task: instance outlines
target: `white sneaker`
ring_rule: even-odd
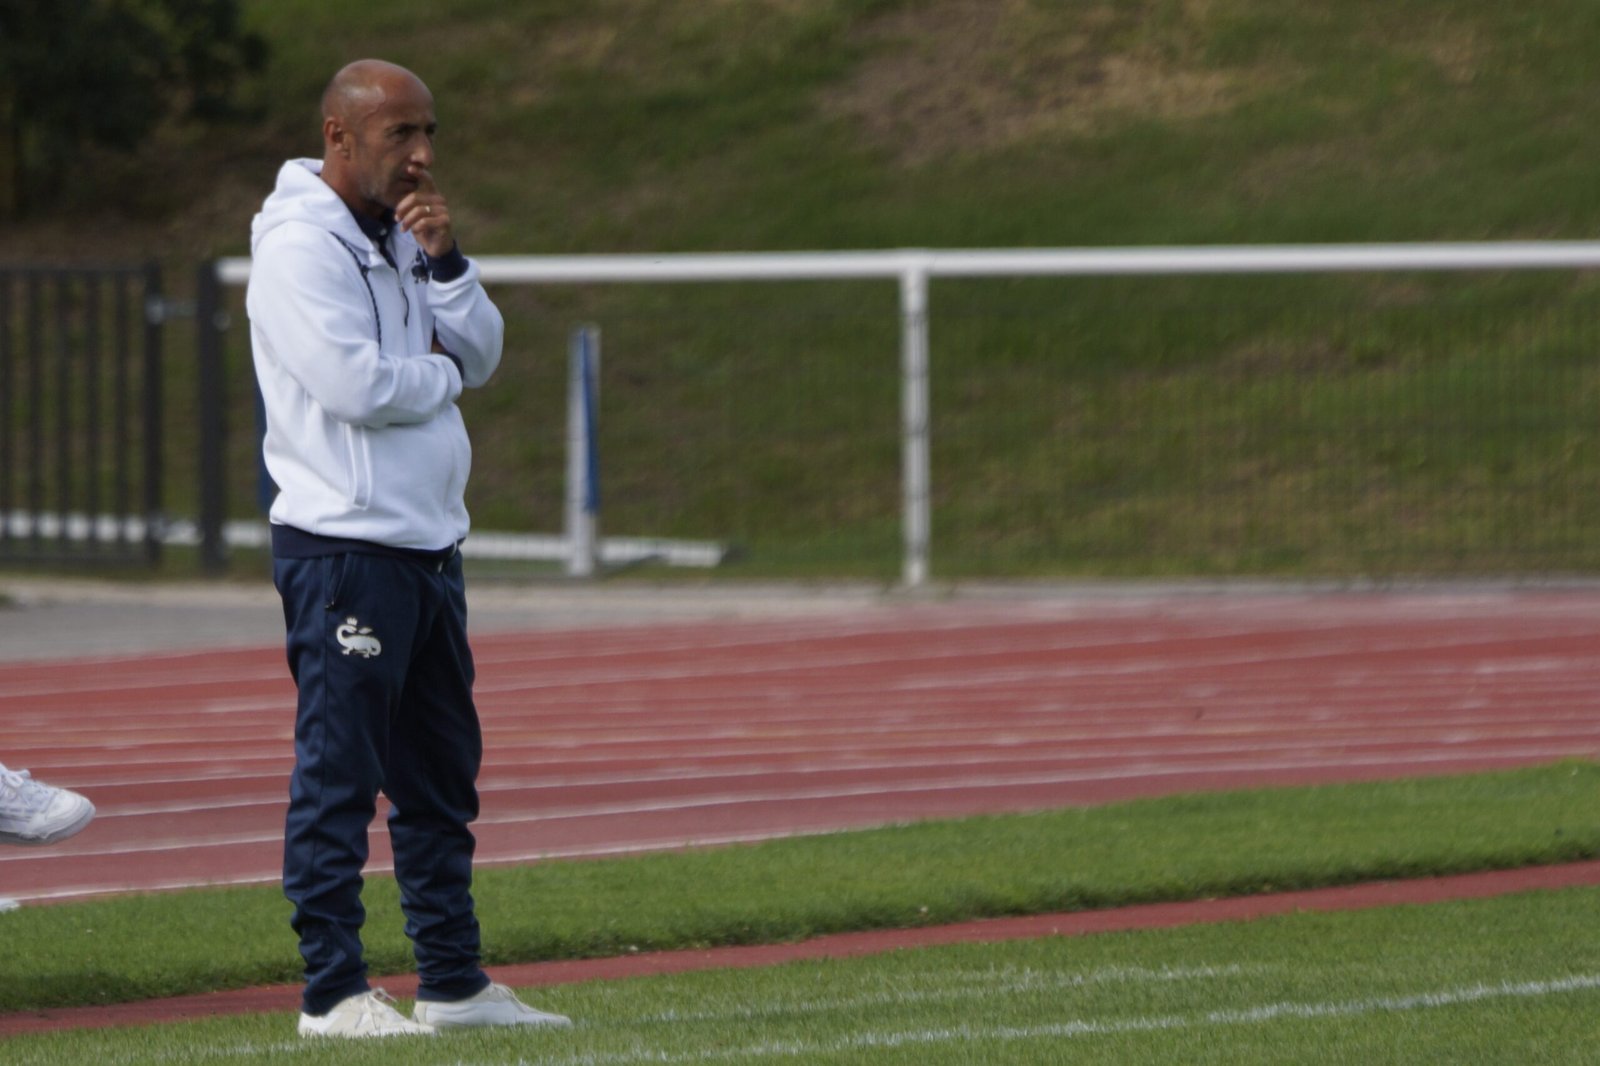
[[[434,1035],[433,1027],[409,1020],[393,1006],[397,1002],[382,989],[376,989],[343,999],[324,1015],[316,1016],[301,1013],[297,1032],[303,1037],[369,1038],[402,1035]]]
[[[53,844],[72,836],[86,827],[95,815],[95,808],[87,798],[69,790],[50,786],[32,779],[28,770],[12,771],[0,764],[0,843],[27,845]]]
[[[441,1029],[464,1027],[505,1026],[537,1026],[553,1028],[567,1028],[573,1026],[569,1017],[537,1010],[521,1002],[509,987],[493,983],[478,994],[461,1000],[444,1002],[418,1000],[413,1013],[417,1021]]]

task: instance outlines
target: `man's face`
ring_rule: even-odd
[[[396,79],[386,86],[382,101],[355,121],[349,133],[351,140],[350,173],[362,197],[371,205],[391,210],[407,195],[417,189],[419,177],[431,169],[434,160],[433,139],[437,127],[431,94],[419,83],[404,79]]]

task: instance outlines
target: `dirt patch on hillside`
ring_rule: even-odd
[[[1023,0],[941,0],[877,19],[863,31],[874,54],[849,81],[827,92],[820,103],[828,114],[847,117],[906,164],[916,165],[952,155],[1003,148],[1033,139],[1090,133],[1114,121],[1142,118],[1180,120],[1224,112],[1262,84],[1262,78],[1202,65],[1194,57],[1205,4],[1197,0],[1180,5],[1179,13],[1153,19],[1146,3],[1108,3],[1086,7],[1072,20]]]

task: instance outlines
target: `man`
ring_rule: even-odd
[[[299,1029],[301,1035],[357,1037],[431,1033],[435,1028],[486,1025],[570,1026],[567,1018],[533,1010],[484,974],[470,884],[482,739],[471,691],[474,676],[458,545],[469,529],[463,498],[471,451],[456,400],[463,388],[484,385],[501,358],[503,322],[457,244],[450,207],[433,178],[435,119],[432,95],[413,73],[390,63],[363,59],[335,74],[323,97],[323,159],[286,162],[252,227],[253,266],[246,301],[266,421],[264,459],[279,492],[271,507],[274,578],[284,606],[289,664],[298,689],[294,768],[286,827],[284,883],[307,972]],[[391,800],[388,823],[402,903],[421,978],[413,1021],[401,1015],[382,991],[369,988],[360,937],[362,870],[379,790]]]

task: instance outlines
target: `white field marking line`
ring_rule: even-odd
[[[957,985],[981,984],[976,999],[1033,992],[1079,989],[1108,984],[1153,984],[1175,982],[1216,980],[1253,972],[1265,972],[1267,967],[1216,966],[1146,968],[1142,967],[1112,967],[1086,973],[1052,973],[1022,968],[1008,975],[1000,971],[955,976]],[[679,1023],[754,1020],[811,1015],[864,1008],[904,1006],[976,998],[972,988],[948,986],[841,996],[832,999],[796,1000],[757,1006],[749,1010],[669,1011],[638,1017],[636,1023]]]
[[[1460,761],[1461,755],[1425,751],[1392,758],[1289,760],[1173,767],[1145,765],[1105,771],[1030,775],[1000,775],[982,779],[903,783],[889,785],[787,790],[756,793],[730,793],[648,802],[633,802],[486,814],[473,823],[476,827],[532,824],[598,818],[660,814],[714,808],[732,808],[927,793],[968,793],[1024,787],[1040,787],[1114,780],[1173,777],[1334,767],[1433,764]],[[45,863],[79,858],[195,850],[282,842],[281,833],[259,833],[48,851],[40,855],[0,853],[0,864],[11,862]],[[1552,758],[1573,754],[1565,749],[1501,749],[1494,751],[1493,759]],[[700,839],[679,830],[662,845],[668,847]],[[480,843],[480,854],[489,855],[488,846]]]
[[[179,1049],[164,1049],[154,1054],[149,1050],[111,1054],[104,1048],[97,1049],[95,1061],[102,1066],[139,1066],[152,1063],[165,1062],[199,1063],[220,1060],[225,1061],[244,1057],[275,1056],[294,1057],[303,1056],[316,1050],[316,1045],[308,1046],[308,1041],[302,1038],[294,1041],[280,1041],[265,1043],[250,1042],[203,1049],[190,1046]],[[48,1063],[53,1066],[58,1059],[30,1059],[21,1059],[18,1066],[27,1066],[32,1062]],[[59,1051],[49,1049],[46,1054],[59,1056]],[[467,1066],[458,1060],[455,1066]],[[194,1023],[174,1023],[180,1025]]]
[[[1032,1026],[989,1026],[970,1024],[944,1028],[856,1033],[833,1040],[764,1041],[738,1047],[672,1052],[640,1046],[631,1051],[577,1054],[560,1057],[540,1056],[545,1066],[628,1066],[635,1063],[665,1064],[812,1057],[862,1051],[978,1041],[1013,1042],[1175,1031],[1262,1024],[1283,1020],[1360,1017],[1377,1014],[1405,1013],[1504,999],[1535,999],[1600,989],[1600,975],[1577,975],[1554,980],[1470,986],[1399,996],[1346,1001],[1268,1003],[1253,1008],[1221,1010],[1185,1015],[1155,1015],[1127,1018],[1086,1019]],[[284,1042],[266,1045],[248,1043],[209,1050],[207,1054],[229,1059],[266,1051],[291,1053],[304,1045]],[[193,1059],[193,1049],[164,1051],[158,1061]],[[519,1058],[513,1066],[524,1066],[528,1060]]]
[[[1151,969],[1136,967],[1114,967],[1082,974],[1050,974],[1022,969],[1017,977],[1011,977],[1005,970],[971,974],[966,980],[989,982],[997,976],[1007,977],[1005,983],[985,988],[985,993],[1023,991],[1041,988],[1068,988],[1117,983],[1157,983],[1175,981],[1214,979],[1249,972],[1238,966],[1211,967],[1200,966]],[[910,996],[875,996],[859,1001],[839,1000],[840,1008],[820,1003],[787,1005],[757,1014],[779,1014],[838,1009],[859,1003],[893,1005],[898,1002],[912,1002],[926,998],[949,998],[971,995],[967,990],[951,989]],[[304,1041],[282,1041],[269,1044],[248,1043],[204,1050],[201,1054],[228,1057],[274,1053],[304,1052],[308,1048]],[[753,1016],[728,1012],[650,1015],[635,1019],[637,1023],[696,1021],[715,1021],[722,1018]],[[111,1058],[106,1062],[129,1062],[193,1060],[196,1050],[188,1048],[163,1051],[154,1061],[144,1056]]]
[[[855,1033],[830,1040],[761,1041],[742,1046],[669,1052],[640,1045],[631,1051],[540,1058],[548,1066],[627,1066],[636,1062],[661,1064],[813,1057],[863,1051],[979,1041],[1016,1042],[1265,1024],[1286,1019],[1357,1018],[1371,1015],[1403,1013],[1504,999],[1534,999],[1600,989],[1600,975],[1578,975],[1554,980],[1477,985],[1398,996],[1342,1001],[1266,1003],[1255,1007],[1184,1014],[1078,1019],[1049,1024],[1018,1026],[967,1024],[936,1029],[882,1030]]]

